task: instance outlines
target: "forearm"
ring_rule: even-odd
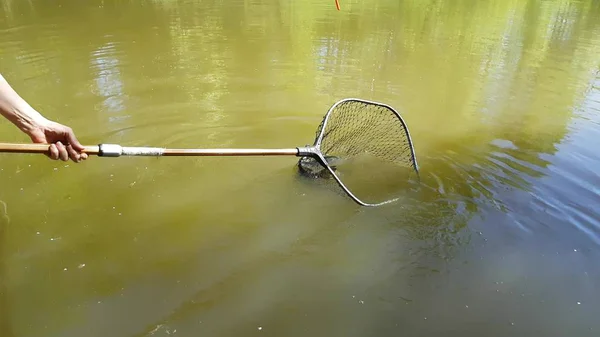
[[[0,73],[0,114],[19,128],[19,129],[28,134],[46,119],[28,104],[24,99],[20,97],[4,78]]]

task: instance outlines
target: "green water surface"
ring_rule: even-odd
[[[294,157],[150,157],[92,158],[81,164],[52,161],[41,155],[0,154],[0,337],[243,336],[448,336],[598,336],[600,329],[600,213],[596,210],[600,202],[600,4],[596,1],[486,0],[340,0],[340,12],[332,1],[250,0],[212,1],[172,0],[79,1],[3,0],[0,7],[0,72],[30,104],[47,117],[72,127],[81,143],[201,148],[287,148],[310,144],[322,116],[334,102],[350,96],[388,103],[401,113],[410,129],[421,171],[421,186],[400,191],[401,201],[390,206],[364,209],[336,190],[297,177]],[[0,142],[29,142],[28,138],[5,120],[0,120]]]

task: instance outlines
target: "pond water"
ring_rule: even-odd
[[[341,0],[339,12],[334,1],[233,0],[229,1],[79,1],[5,0],[0,7],[0,72],[27,101],[48,118],[71,126],[82,143],[189,148],[286,148],[311,144],[318,124],[329,107],[341,98],[356,97],[386,103],[397,109],[408,124],[420,167],[420,186],[401,191],[401,201],[378,208],[359,207],[341,192],[298,178],[295,157],[168,157],[91,158],[83,164],[52,161],[41,155],[0,154],[0,335],[4,337],[145,336],[595,336],[599,335],[600,217],[595,208],[600,200],[600,128],[600,4],[596,1],[541,1]],[[27,137],[6,121],[0,123],[1,142],[30,142]]]

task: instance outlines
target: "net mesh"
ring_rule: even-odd
[[[416,163],[409,134],[405,124],[397,113],[388,106],[358,100],[346,100],[336,105],[325,117],[317,129],[316,141],[320,150],[324,156],[348,159],[360,155],[369,154],[381,160],[411,168],[416,170]]]
[[[351,191],[362,201],[366,199],[383,201],[401,186],[414,173],[418,174],[418,169],[410,134],[400,115],[389,106],[377,103],[356,99],[346,99],[335,104],[323,119],[316,132],[315,147],[319,150],[334,173],[342,187]],[[314,177],[331,178],[330,172],[314,158],[300,158],[299,165],[302,171]]]

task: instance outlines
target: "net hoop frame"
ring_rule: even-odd
[[[376,203],[368,203],[361,200],[348,189],[331,167],[321,152],[321,146],[328,121],[333,111],[340,105],[347,102],[357,102],[382,107],[394,113],[394,115],[402,125],[410,150],[412,164],[417,175],[419,178],[419,169],[416,157],[413,143],[407,124],[397,110],[387,104],[369,100],[350,97],[338,101],[330,107],[318,128],[319,133],[316,138],[312,146],[302,148],[298,148],[299,153],[298,156],[309,156],[315,158],[320,164],[326,168],[336,181],[339,186],[359,205],[371,207],[384,205],[399,200],[396,198]]]

